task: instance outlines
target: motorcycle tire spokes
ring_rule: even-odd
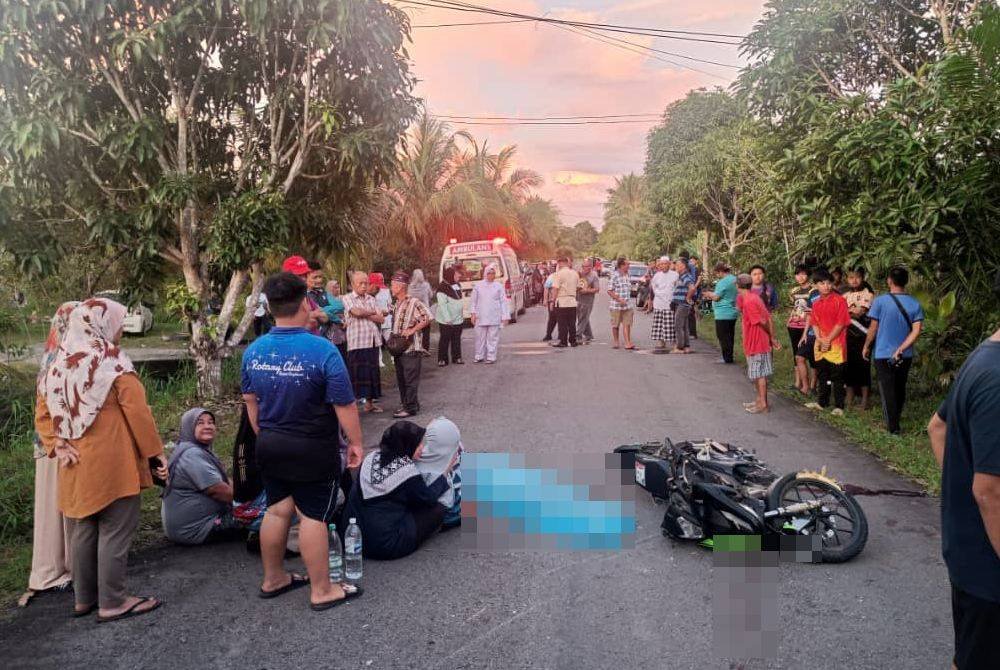
[[[867,521],[859,505],[852,497],[825,481],[799,476],[793,472],[779,480],[772,490],[768,503],[771,509],[814,500],[821,501],[823,509],[811,512],[812,522],[807,528],[810,534],[819,534],[822,542],[822,557],[824,562],[835,563],[847,561],[861,552],[867,542],[868,530]]]

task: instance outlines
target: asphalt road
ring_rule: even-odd
[[[441,534],[407,560],[365,563],[366,594],[358,601],[322,614],[310,612],[304,590],[267,602],[254,597],[260,580],[260,564],[238,544],[196,548],[163,547],[144,551],[132,558],[130,582],[137,593],[161,596],[167,603],[158,613],[108,625],[68,618],[71,596],[45,596],[0,624],[0,664],[7,668],[441,668],[551,668],[582,670],[601,668],[947,668],[952,636],[947,576],[939,553],[939,507],[936,499],[878,497],[860,499],[870,520],[870,540],[862,556],[844,565],[782,564],[777,570],[781,630],[777,658],[751,660],[722,658],[712,646],[712,581],[719,577],[711,553],[661,537],[659,526],[662,510],[639,493],[637,548],[611,553],[476,553],[462,549],[457,534]],[[875,460],[810,418],[807,411],[779,398],[771,415],[748,416],[740,406],[752,393],[741,368],[711,364],[716,353],[697,340],[695,356],[649,356],[648,319],[639,319],[637,340],[644,352],[612,351],[603,299],[595,310],[595,344],[571,350],[554,350],[540,344],[545,313],[537,307],[503,332],[501,361],[495,366],[427,367],[421,390],[424,422],[444,413],[459,424],[468,450],[555,454],[603,453],[620,444],[663,437],[711,437],[753,448],[778,471],[827,466],[839,479],[872,488],[911,486]],[[390,421],[386,416],[365,418],[366,441],[371,444]],[[466,360],[471,361],[471,332],[465,331]],[[397,406],[390,391],[386,407]]]

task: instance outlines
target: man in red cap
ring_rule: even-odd
[[[282,271],[288,272],[301,278],[306,281],[312,270],[308,261],[300,255],[294,255],[285,259],[282,265]],[[325,313],[312,297],[307,294],[306,298],[310,309],[310,319],[307,329],[312,333],[316,335],[320,335],[320,320],[327,318]]]

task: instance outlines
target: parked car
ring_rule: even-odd
[[[601,277],[610,277],[610,276],[614,270],[615,263],[614,260],[604,260],[601,266],[599,273]]]
[[[640,289],[645,283],[649,268],[646,264],[630,262],[628,271],[632,297],[637,297]]]
[[[123,332],[129,334],[143,335],[150,331],[154,324],[154,318],[152,310],[148,307],[140,302],[128,308],[127,314],[123,324]],[[94,296],[125,304],[124,299],[120,291],[104,291]]]

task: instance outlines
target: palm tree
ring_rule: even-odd
[[[631,173],[615,180],[615,184],[608,192],[608,197],[604,206],[604,218],[605,224],[600,234],[596,247],[603,256],[633,255],[641,233],[654,222],[650,209],[647,183],[643,176]]]
[[[489,181],[477,178],[466,169],[466,163],[446,124],[425,113],[412,130],[406,147],[401,155],[397,173],[383,194],[374,216],[381,220],[383,231],[396,233],[397,241],[415,245],[423,250],[435,248],[450,237],[483,235],[497,220],[505,220],[510,216],[496,190]],[[400,232],[404,240],[397,239]]]

